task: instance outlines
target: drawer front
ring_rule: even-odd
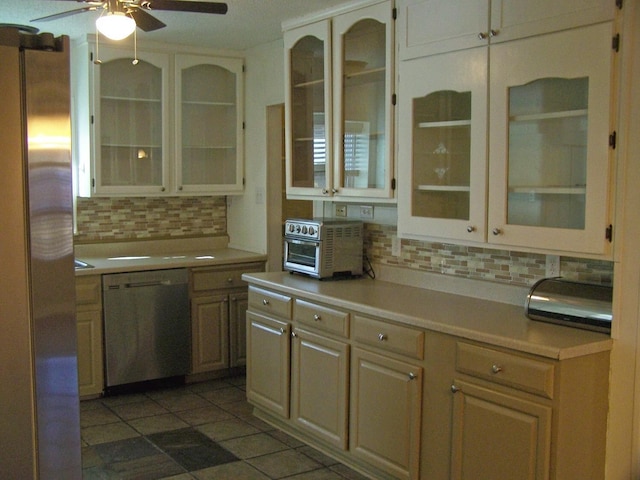
[[[306,325],[347,338],[349,334],[349,315],[348,313],[333,309],[300,299],[296,299],[294,305],[294,320]]]
[[[291,319],[292,311],[292,301],[291,297],[257,287],[249,286],[249,308],[253,310],[258,311],[277,316],[287,319]]]
[[[523,357],[513,354],[462,342],[458,342],[456,356],[456,371],[513,387],[548,398],[553,398],[554,371],[554,364]]]
[[[424,359],[424,332],[413,328],[389,323],[355,315],[354,320],[354,339],[359,342],[375,346],[378,348],[401,354],[410,357],[420,359]]]
[[[260,272],[264,270],[263,263],[252,263],[250,264],[234,265],[204,268],[196,268],[192,269],[192,289],[196,292],[223,288],[244,287],[248,284],[241,279],[242,273]]]
[[[93,306],[97,308],[101,308],[101,281],[100,277],[77,277],[75,281],[76,303],[77,306]]]

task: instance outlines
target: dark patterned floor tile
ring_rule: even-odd
[[[213,441],[207,436],[193,428],[185,428],[187,429],[176,430],[152,434],[147,437],[150,441],[172,458],[185,469],[188,471],[198,470],[239,460],[236,456]]]

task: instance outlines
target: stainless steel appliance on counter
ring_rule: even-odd
[[[363,225],[361,221],[315,219],[311,220],[297,219],[290,219],[285,222],[284,245],[284,269],[293,272],[303,273],[316,278],[327,278],[335,276],[358,276],[363,274]]]
[[[612,288],[608,286],[572,281],[561,278],[545,278],[535,283],[528,294],[525,306],[525,313],[531,319],[586,329],[610,333],[612,318]]]
[[[186,269],[171,269],[103,275],[104,328],[106,388],[141,382],[189,374],[191,353],[191,336],[188,288],[188,273]]]
[[[69,49],[69,39],[65,36],[55,38],[50,34],[37,35],[23,32],[19,28],[0,27],[0,91],[2,95],[2,126],[0,130],[0,189],[2,197],[0,248],[3,271],[0,281],[0,362],[2,369],[0,394],[0,478],[78,479],[82,478],[77,367],[77,335],[75,315],[75,286],[73,256]]]

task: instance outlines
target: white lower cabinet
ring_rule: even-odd
[[[91,276],[76,277],[76,316],[77,328],[78,382],[80,397],[100,395],[104,389],[102,302],[101,278],[98,274]]]

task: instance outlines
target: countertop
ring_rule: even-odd
[[[530,320],[525,316],[524,307],[510,304],[370,279],[366,277],[344,280],[319,280],[287,272],[245,273],[242,278],[251,284],[271,289],[288,295],[299,296],[339,308],[358,311],[363,314],[461,337],[549,358],[561,360],[611,350],[613,340],[606,334]]]
[[[227,247],[225,239],[211,238],[190,238],[186,239],[141,241],[131,242],[119,242],[99,244],[75,245],[75,258],[89,264],[91,268],[76,269],[76,276],[177,268],[213,266],[240,263],[266,261],[266,255]]]

